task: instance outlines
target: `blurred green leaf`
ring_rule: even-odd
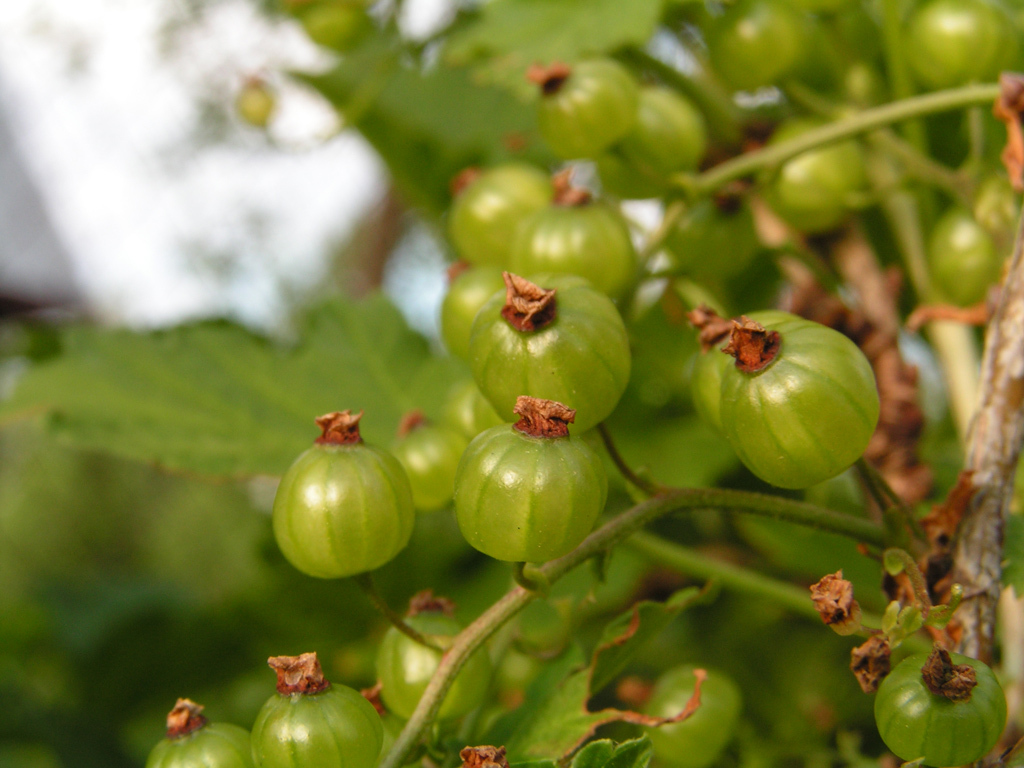
[[[468,166],[494,164],[512,158],[544,163],[550,159],[537,134],[535,110],[512,97],[507,91],[474,82],[466,70],[440,65],[420,69],[382,41],[374,39],[346,57],[335,69],[321,75],[297,75],[322,93],[383,157],[395,182],[414,204],[438,215],[450,204],[449,184],[454,176]]]
[[[1010,515],[1007,521],[1004,533],[1002,582],[1004,586],[1012,587],[1017,597],[1024,596],[1024,517],[1017,515]]]
[[[651,760],[652,754],[652,746],[650,740],[646,737],[634,739],[617,744],[609,739],[598,740],[586,745],[573,759],[572,768],[647,768]]]
[[[644,643],[660,633],[679,612],[699,601],[704,592],[694,586],[674,592],[665,602],[641,601],[606,625],[593,657],[590,687],[591,694],[598,692],[620,674]]]
[[[527,96],[537,89],[525,80],[526,69],[533,63],[548,64],[556,60],[571,63],[589,55],[608,53],[628,45],[643,46],[652,35],[663,12],[663,0],[495,0],[483,6],[478,17],[450,36],[444,52],[445,61],[459,65],[474,64],[474,72],[482,82],[498,83]]]
[[[431,355],[426,341],[408,328],[397,309],[381,295],[358,302],[339,300],[321,305],[308,314],[298,344],[288,349],[227,322],[204,322],[151,333],[72,326],[64,334],[62,355],[30,369],[20,380],[12,397],[0,405],[0,423],[34,414],[45,414],[49,428],[69,443],[200,475],[238,476],[282,473],[318,434],[312,419],[332,410],[364,409],[363,433],[368,442],[388,445],[403,413],[415,407],[436,415],[445,392],[458,375],[458,363]]]

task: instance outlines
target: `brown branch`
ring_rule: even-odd
[[[965,600],[957,614],[964,630],[958,648],[965,654],[988,661],[991,657],[994,635],[996,607],[1000,595],[1003,531],[1013,492],[1015,471],[1024,436],[1024,254],[1024,219],[1022,215],[1012,256],[995,314],[986,334],[978,405],[968,433],[965,469],[971,472],[975,491],[959,529],[954,550],[956,579],[973,599]]]

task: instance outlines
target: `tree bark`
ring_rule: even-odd
[[[995,630],[996,609],[1001,590],[1003,531],[1012,500],[1015,474],[1024,433],[1024,262],[1024,217],[1022,213],[1015,245],[994,317],[988,327],[982,366],[979,402],[968,433],[965,468],[971,472],[975,492],[959,528],[955,548],[955,579],[964,586],[967,597],[957,614],[963,628],[959,650],[967,655],[987,661],[991,659]]]

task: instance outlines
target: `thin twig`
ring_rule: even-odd
[[[851,117],[812,129],[790,139],[736,157],[699,174],[675,174],[670,181],[683,193],[694,199],[709,194],[731,181],[752,175],[763,169],[771,169],[804,152],[834,143],[896,123],[910,120],[930,114],[994,102],[999,94],[999,85],[983,83],[904,99],[864,111]]]
[[[606,425],[602,423],[598,425],[598,430],[610,458],[624,478],[630,483],[649,495],[654,496],[665,488],[656,482],[640,477],[628,464],[618,450]]]
[[[430,640],[411,626],[396,612],[387,604],[377,589],[371,573],[362,573],[353,577],[355,581],[366,594],[377,609],[397,630],[419,644],[423,645],[432,649],[443,652],[443,648]]]
[[[641,264],[646,266],[651,257],[655,255],[662,247],[671,231],[687,211],[688,205],[682,201],[675,201],[667,207],[659,225],[650,235],[638,254]]]
[[[955,578],[973,598],[964,602],[958,614],[963,630],[959,646],[963,653],[983,660],[991,658],[995,629],[995,617],[1001,586],[1003,532],[1013,495],[1015,474],[1024,436],[1024,252],[1024,217],[1022,213],[1014,249],[994,316],[987,333],[983,358],[978,405],[968,433],[965,469],[971,472],[975,492],[958,530],[955,548]]]

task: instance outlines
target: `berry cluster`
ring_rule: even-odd
[[[910,508],[931,492],[931,475],[916,455],[925,420],[916,404],[918,376],[900,357],[901,302],[892,269],[899,257],[925,316],[960,319],[980,310],[1001,275],[1017,209],[1012,182],[997,167],[980,113],[956,136],[918,101],[887,122],[873,106],[915,94],[993,80],[1021,54],[1015,18],[999,0],[932,0],[879,8],[853,0],[739,0],[712,8],[690,3],[665,13],[665,29],[693,54],[695,74],[675,69],[643,48],[521,65],[532,88],[540,151],[461,171],[451,182],[450,207],[437,218],[453,257],[440,314],[441,339],[473,376],[452,391],[442,413],[408,413],[389,451],[362,443],[358,414],[339,412],[320,417],[321,437],[284,473],[273,508],[273,531],[286,560],[310,577],[360,577],[401,556],[418,516],[451,510],[466,543],[493,560],[512,562],[519,595],[547,590],[542,574],[588,548],[587,536],[630,495],[654,503],[676,491],[631,470],[608,435],[638,413],[651,422],[697,411],[712,439],[734,452],[737,487],[818,491],[855,465],[862,497],[855,501],[857,526],[886,525],[871,546],[913,549],[931,581],[924,586],[885,582],[890,602],[881,630],[866,625],[838,575],[820,581],[814,602],[836,632],[869,636],[852,665],[866,691],[877,691],[874,713],[882,741],[899,757],[941,767],[977,761],[996,745],[1006,720],[1006,700],[986,665],[961,656],[908,657],[889,676],[889,652],[923,627],[952,648],[952,530],[929,538]],[[255,765],[373,767],[388,737],[387,718],[412,719],[462,629],[444,605],[433,603],[396,620],[379,644],[376,668],[385,729],[354,691],[328,685],[310,661],[271,660],[284,683],[256,722],[252,749]],[[707,768],[722,757],[738,728],[742,694],[725,673],[673,668],[636,700],[651,718],[672,718],[696,695],[703,703],[691,718],[649,731],[658,762],[678,768]],[[316,43],[343,55],[356,50],[375,24],[361,0],[286,0],[287,9]],[[435,703],[436,722],[450,724],[482,705],[492,673],[488,656],[477,651],[451,672],[447,697]],[[188,744],[243,754],[209,725],[174,732],[153,754],[183,753]],[[274,104],[257,82],[248,84],[237,105],[249,123],[265,127]],[[626,216],[620,202],[656,198],[662,224],[647,232]],[[628,482],[609,492],[606,457]],[[607,456],[595,450],[592,429],[602,429]],[[864,456],[894,460],[882,470]]]

